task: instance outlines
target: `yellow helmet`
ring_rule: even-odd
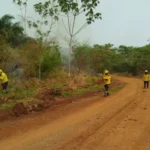
[[[105,75],[106,74],[110,72],[107,70],[104,71]]]
[[[145,70],[145,73],[148,73],[148,70]]]

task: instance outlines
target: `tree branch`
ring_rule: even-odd
[[[71,32],[72,35],[70,36],[73,36],[74,32],[75,23],[76,19],[76,15],[74,13],[73,21],[72,30],[72,34]]]
[[[62,18],[62,22],[65,29],[68,34],[69,34],[69,31],[68,31],[66,26]]]
[[[70,25],[71,27],[69,16],[67,13],[67,17],[68,25],[69,33],[71,36],[71,30]]]
[[[59,35],[59,37],[63,39],[66,43],[67,45],[69,42],[69,38],[68,38],[65,36],[63,36]]]
[[[74,36],[75,36],[82,30],[86,27],[87,27],[88,24],[86,23],[82,26],[80,26],[82,27],[78,29],[73,35]]]

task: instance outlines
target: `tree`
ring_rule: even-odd
[[[96,18],[97,19],[101,19],[101,13],[95,13],[94,10],[98,5],[99,4],[99,0],[79,0],[81,1],[74,0],[70,1],[64,0],[58,0],[58,3],[61,9],[61,12],[66,16],[67,20],[67,24],[66,25],[63,20],[63,23],[63,24],[67,34],[68,34],[68,42],[69,50],[68,65],[69,75],[70,77],[71,69],[71,54],[73,51],[73,42],[74,42],[77,35],[79,33],[86,27],[90,24],[94,22]],[[79,28],[75,30],[75,27],[77,23],[77,18],[84,14],[85,18],[85,22]]]
[[[20,40],[20,37],[24,36],[23,35],[23,28],[21,27],[19,22],[14,23],[11,21],[15,18],[13,16],[9,15],[5,15],[1,17],[0,20],[0,38],[5,40],[7,42],[13,46],[15,46],[15,42]]]
[[[4,40],[0,39],[0,66],[1,68],[5,68],[6,67],[6,63],[8,62],[10,55],[10,53],[8,49],[9,49],[9,48]]]
[[[130,55],[130,54],[132,51],[132,47],[128,47],[123,45],[120,45],[118,51],[119,52],[123,55],[126,62],[128,62]]]
[[[70,0],[72,1],[64,0],[53,0],[55,3],[56,4],[54,8],[56,7],[57,8],[60,10],[60,15],[62,18],[62,22],[68,36],[68,38],[66,38],[69,48],[68,69],[69,67],[69,75],[70,77],[71,61],[71,54],[73,50],[73,43],[75,40],[76,35],[87,26],[92,23],[97,19],[101,19],[101,14],[99,13],[95,13],[95,9],[98,5],[99,4],[99,0]],[[84,14],[85,18],[85,22],[79,29],[75,30],[76,22],[78,17]],[[52,9],[46,5],[52,2],[49,0],[45,1],[47,2],[42,3],[38,3],[38,5],[42,6],[46,6],[47,7],[42,7],[46,12],[50,12],[48,11]],[[67,23],[64,22],[64,17],[68,18],[67,19]]]
[[[26,36],[27,32],[27,8],[28,0],[13,0],[13,4],[14,3],[18,6],[19,6],[21,14],[22,22],[23,25],[22,26],[24,29],[24,33]]]
[[[74,53],[73,61],[75,66],[79,69],[78,70],[79,74],[81,70],[82,70],[86,71],[89,67],[89,65],[90,55],[89,55],[92,48],[90,46],[86,45],[80,45],[76,47]]]
[[[49,47],[45,50],[43,58],[41,65],[42,73],[43,76],[48,74],[48,73],[52,71],[61,64],[61,56],[59,50],[57,46],[53,47]]]
[[[56,23],[58,19],[58,9],[56,4],[55,6],[55,0],[46,2],[44,4],[40,3],[34,4],[33,9],[34,7],[34,10],[37,14],[37,19],[27,20],[26,12],[27,8],[27,4],[28,0],[13,0],[13,2],[17,4],[20,8],[21,12],[21,14],[24,7],[24,14],[22,14],[22,16],[24,19],[24,23],[26,26],[26,22],[28,23],[29,27],[30,28],[35,29],[36,36],[36,40],[38,44],[39,48],[39,52],[41,55],[38,65],[39,65],[39,79],[41,79],[42,63],[45,56],[45,51],[48,45],[50,35],[52,32],[53,28],[54,28]],[[27,26],[23,27],[25,28]]]
[[[39,3],[35,4],[34,7],[35,12],[39,15],[40,19],[38,19],[35,21],[28,21],[29,26],[31,29],[31,27],[35,29],[37,36],[37,43],[38,43],[41,54],[41,59],[39,61],[39,79],[41,79],[42,63],[45,56],[45,51],[47,47],[49,44],[49,38],[51,34],[54,27],[55,27],[56,23],[58,20],[58,9],[56,4],[55,6],[55,0],[54,1],[50,1],[43,3],[45,4]]]
[[[116,54],[114,48],[112,48],[112,44],[99,45],[97,44],[92,47],[91,47],[87,45],[81,45],[76,48],[74,54],[74,63],[79,70],[79,71],[81,70],[88,71],[88,73],[97,73],[102,72],[106,69],[112,70],[111,69],[113,65],[113,64],[118,63],[115,61],[119,58],[117,58],[117,52]]]
[[[150,45],[146,45],[142,47],[134,48],[134,49],[132,53],[132,58],[131,56],[132,63],[134,67],[134,75],[140,74],[144,72],[144,70],[150,70]]]

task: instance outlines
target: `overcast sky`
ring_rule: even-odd
[[[99,20],[94,23],[89,27],[86,29],[79,35],[78,36],[81,41],[87,41],[87,40],[92,44],[100,44],[111,43],[116,46],[120,45],[139,46],[145,45],[149,42],[147,41],[150,36],[150,0],[101,0],[101,2],[97,10],[101,12],[103,20]],[[10,14],[14,15],[18,20],[19,18],[19,10],[12,2],[12,0],[0,0],[0,16],[4,15],[5,14]],[[28,9],[28,15],[34,16],[34,14],[32,8],[32,4],[40,0],[29,0],[30,4],[29,3],[30,7]]]

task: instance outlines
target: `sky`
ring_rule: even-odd
[[[100,4],[97,9],[96,11],[101,12],[102,14],[102,20],[97,20],[91,25],[85,29],[79,34],[78,33],[78,38],[79,42],[81,42],[88,41],[90,45],[95,44],[103,44],[110,43],[114,44],[114,46],[124,45],[131,46],[142,46],[149,43],[147,41],[150,36],[150,0],[100,0]],[[1,0],[0,5],[0,16],[4,15],[5,14],[10,14],[14,15],[19,21],[19,16],[20,12],[17,6],[15,6],[12,2],[12,0]],[[35,15],[31,5],[40,0],[29,0],[28,15],[34,17]],[[79,20],[79,24],[81,23],[83,19],[81,17]],[[77,27],[78,29],[78,25],[77,23]]]

